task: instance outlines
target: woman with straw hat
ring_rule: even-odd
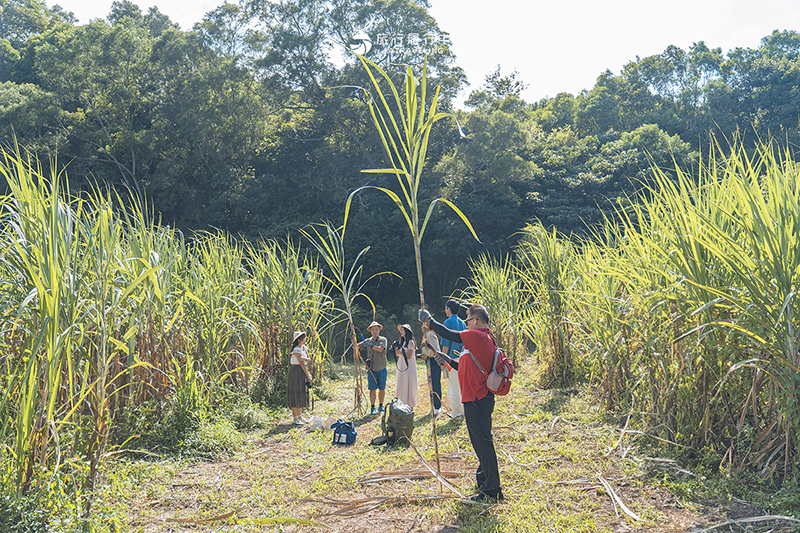
[[[397,360],[396,387],[395,396],[408,405],[413,408],[416,404],[418,399],[418,383],[416,363],[416,346],[411,328],[408,324],[398,325],[398,330],[401,335],[399,342],[399,347],[395,349]]]
[[[305,332],[299,331],[294,332],[290,360],[290,366],[287,381],[287,400],[288,406],[291,410],[294,418],[293,425],[303,425],[307,422],[303,419],[302,413],[302,409],[309,406],[309,388],[313,380],[306,366],[311,360],[307,347],[305,346],[306,336]]]

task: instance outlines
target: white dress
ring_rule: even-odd
[[[396,387],[395,396],[399,399],[413,408],[416,404],[418,400],[418,383],[415,353],[417,347],[412,339],[405,348],[408,359],[404,358],[401,350],[397,350],[398,360],[396,375]]]
[[[447,377],[447,392],[446,394],[451,411],[450,412],[451,417],[458,417],[464,415],[464,411],[463,404],[461,400],[461,394],[458,374],[457,370],[448,371],[445,367],[441,370]],[[465,354],[468,358],[469,355],[462,352],[462,358]]]

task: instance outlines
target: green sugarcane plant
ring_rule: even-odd
[[[461,136],[465,137],[453,113],[437,112],[440,87],[438,85],[428,108],[426,102],[427,74],[425,65],[419,81],[415,76],[411,67],[407,67],[405,79],[405,92],[403,98],[387,73],[377,65],[364,57],[357,55],[367,72],[377,96],[373,97],[367,89],[359,88],[364,92],[373,122],[379,134],[387,161],[391,167],[386,168],[361,170],[365,173],[392,174],[396,176],[403,198],[390,189],[368,185],[354,190],[348,197],[345,208],[344,226],[346,230],[352,199],[363,190],[376,189],[388,195],[399,208],[411,232],[413,238],[421,307],[425,307],[420,244],[436,203],[441,202],[451,207],[466,225],[476,240],[480,241],[468,219],[455,204],[443,197],[435,198],[429,205],[421,226],[418,196],[427,155],[427,150],[431,131],[435,123],[446,118],[454,118]],[[390,91],[393,99],[388,101],[384,94],[380,78],[384,80]]]
[[[110,404],[119,390],[117,381],[125,372],[114,363],[126,348],[127,340],[135,335],[135,328],[131,327],[117,339],[116,335],[125,324],[131,308],[139,307],[135,302],[141,299],[143,282],[154,276],[161,266],[146,264],[133,266],[138,260],[127,260],[128,255],[123,242],[124,219],[115,214],[110,197],[97,191],[88,201],[89,208],[76,226],[83,241],[83,281],[86,290],[81,307],[85,310],[81,320],[87,327],[89,346],[84,383],[90,383],[88,390],[80,395],[93,415],[88,433],[86,454],[89,470],[84,485],[88,497],[85,502],[84,517],[90,516],[93,500],[95,483],[103,460],[110,430]]]
[[[697,246],[704,249],[708,256],[723,266],[730,280],[726,286],[715,283],[708,286],[698,284],[702,293],[717,297],[709,298],[704,310],[716,307],[725,308],[730,314],[730,318],[711,320],[703,325],[724,327],[735,337],[740,335],[760,351],[760,356],[733,364],[723,379],[743,368],[757,368],[757,373],[736,428],[740,431],[748,403],[755,405],[759,390],[764,384],[773,383],[780,409],[783,438],[775,437],[774,441],[781,441],[774,450],[776,454],[783,445],[784,481],[788,475],[791,463],[791,450],[800,440],[800,341],[798,337],[796,292],[800,283],[800,241],[797,237],[800,226],[800,168],[789,152],[779,158],[770,145],[762,145],[754,156],[750,156],[739,146],[724,164],[714,165],[709,181],[721,184],[719,188],[724,194],[713,198],[715,208],[709,213],[695,209],[703,231],[695,234]],[[761,438],[766,441],[769,433],[765,431]]]
[[[295,329],[310,330],[309,342],[317,342],[319,350],[314,350],[312,357],[312,371],[321,361],[321,353],[326,349],[319,336],[324,318],[330,310],[331,300],[324,291],[324,279],[314,263],[302,259],[299,248],[288,242],[284,249],[273,242],[262,242],[257,244],[245,243],[247,264],[252,277],[250,295],[253,300],[253,313],[260,329],[265,338],[265,353],[260,366],[264,377],[277,378],[282,369],[278,346],[288,347],[291,342],[291,334]],[[272,343],[270,338],[274,332],[277,341]]]
[[[460,134],[464,136],[456,118],[452,113],[437,112],[440,86],[436,88],[429,107],[426,100],[427,81],[427,60],[418,81],[411,67],[407,67],[405,78],[405,90],[403,98],[388,74],[377,65],[364,57],[356,54],[369,76],[375,95],[365,88],[360,88],[364,93],[373,122],[379,134],[389,167],[385,168],[361,170],[366,173],[392,174],[396,177],[403,197],[385,187],[364,186],[353,191],[347,198],[342,235],[346,228],[352,199],[363,190],[376,189],[388,195],[402,212],[413,239],[421,308],[426,308],[425,302],[420,244],[436,203],[441,202],[453,209],[465,224],[476,240],[480,241],[468,219],[455,204],[444,198],[435,198],[429,205],[421,226],[418,195],[426,161],[428,145],[432,128],[437,121],[450,117],[455,120]],[[438,445],[434,412],[434,398],[429,359],[426,365],[433,431],[438,466]],[[384,94],[381,78],[392,94],[388,100]]]
[[[91,513],[97,476],[115,438],[116,417],[127,418],[126,406],[171,395],[180,413],[193,414],[209,402],[208,386],[233,379],[255,365],[248,350],[262,332],[269,341],[271,332],[290,332],[296,323],[316,333],[329,305],[321,275],[289,243],[284,250],[274,244],[246,248],[246,259],[240,246],[225,235],[204,235],[188,246],[179,232],[147,222],[139,203],[96,189],[71,197],[61,175],[43,172],[39,164],[16,149],[0,151],[0,179],[7,183],[7,193],[0,195],[0,302],[0,492],[17,498],[41,488],[44,481],[61,475],[67,464],[75,481],[74,500],[85,518]],[[265,323],[269,330],[257,331]]]
[[[575,369],[570,344],[572,328],[568,318],[568,303],[567,294],[572,285],[572,265],[574,252],[569,241],[559,236],[554,228],[551,233],[540,225],[529,225],[521,231],[522,235],[517,250],[517,255],[522,269],[528,276],[525,285],[528,289],[532,300],[539,302],[538,311],[547,331],[550,362],[550,378],[553,382],[571,386],[575,378]]]
[[[346,265],[344,244],[342,239],[343,227],[335,228],[327,222],[313,226],[308,230],[300,229],[301,233],[311,242],[330,269],[331,273],[326,279],[333,289],[341,294],[344,306],[343,310],[354,352],[355,383],[354,407],[360,414],[362,410],[362,402],[363,390],[358,364],[362,362],[369,373],[373,371],[365,364],[360,356],[353,317],[353,309],[354,301],[360,297],[366,299],[372,309],[374,318],[375,308],[374,303],[363,291],[364,286],[372,279],[383,274],[397,275],[390,272],[383,272],[374,274],[365,280],[361,281],[363,266],[358,264],[363,256],[369,251],[369,247],[362,249],[348,269]]]
[[[537,325],[535,313],[536,308],[530,302],[525,289],[526,273],[517,268],[507,256],[502,263],[488,255],[482,254],[477,260],[470,263],[472,283],[457,295],[460,299],[485,306],[490,312],[495,329],[494,334],[499,343],[505,347],[511,357],[515,360],[524,353],[526,339],[534,338]]]
[[[12,193],[4,199],[6,215],[3,221],[2,252],[8,272],[22,289],[19,294],[10,335],[23,341],[16,347],[18,367],[11,369],[10,382],[6,384],[3,401],[5,409],[14,409],[16,416],[4,420],[1,438],[8,432],[14,435],[11,448],[15,485],[21,495],[29,489],[37,462],[44,463],[49,453],[49,443],[53,437],[60,407],[58,397],[64,375],[75,376],[70,332],[74,328],[80,298],[79,279],[72,274],[78,261],[74,228],[78,218],[75,211],[62,199],[58,179],[48,184],[38,165],[23,158],[18,148],[12,153],[4,152],[0,172]]]
[[[141,304],[131,309],[130,327],[136,326],[136,334],[128,338],[124,353],[126,359],[123,363],[128,369],[123,386],[128,386],[130,390],[121,400],[142,401],[152,391],[163,397],[170,388],[170,374],[160,370],[167,369],[176,358],[176,352],[185,351],[180,342],[183,323],[180,319],[185,316],[186,302],[190,301],[186,294],[184,282],[190,278],[188,270],[191,266],[187,244],[181,231],[155,223],[155,217],[149,215],[135,202],[126,209],[122,209],[119,214],[125,221],[123,226],[127,263],[133,279],[152,266],[160,266],[150,278],[144,280],[142,286]],[[136,360],[146,363],[135,368]]]
[[[607,411],[612,412],[621,405],[620,398],[625,396],[629,390],[628,384],[633,378],[630,362],[627,358],[632,332],[631,316],[633,308],[632,299],[623,276],[610,272],[614,258],[598,241],[584,241],[581,246],[581,253],[577,257],[574,265],[577,276],[576,287],[570,292],[571,306],[578,334],[575,343],[590,363],[594,381],[600,382],[594,400],[605,402]]]
[[[6,153],[0,171],[8,183],[11,194],[4,198],[6,215],[4,230],[1,235],[4,271],[21,285],[24,297],[14,303],[10,333],[12,339],[11,352],[22,355],[9,369],[7,386],[0,402],[0,414],[11,404],[15,414],[0,426],[0,441],[9,431],[9,420],[15,437],[11,455],[14,459],[15,482],[19,493],[27,492],[37,467],[45,469],[50,466],[51,442],[58,443],[60,429],[71,422],[78,409],[85,408],[93,414],[86,445],[89,472],[85,484],[91,493],[103,453],[109,425],[109,403],[115,395],[118,372],[113,362],[119,349],[114,337],[119,330],[119,317],[125,316],[128,302],[138,294],[140,284],[154,273],[154,267],[132,275],[122,244],[122,225],[114,213],[111,200],[96,192],[88,200],[70,199],[62,192],[58,177],[48,181],[37,166],[23,160],[18,151],[14,154]],[[59,462],[57,458],[52,470],[57,472]],[[86,502],[88,514],[91,503],[90,497]]]

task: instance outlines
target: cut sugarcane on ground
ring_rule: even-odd
[[[352,414],[351,376],[343,372],[340,380],[329,383],[330,400],[316,400],[314,414],[354,420],[359,434],[354,446],[333,446],[331,432],[294,427],[286,408],[262,416],[261,428],[237,431],[229,420],[209,425],[208,432],[233,432],[228,447],[214,459],[164,457],[139,459],[119,457],[105,469],[103,499],[107,507],[116,509],[126,530],[144,532],[263,531],[265,519],[292,518],[309,522],[270,526],[285,531],[632,531],[696,531],[732,520],[735,532],[737,518],[767,515],[765,511],[719,494],[718,502],[729,500],[726,504],[703,505],[684,496],[669,489],[696,475],[668,456],[654,457],[643,436],[628,429],[626,420],[606,418],[599,407],[591,405],[591,390],[537,390],[527,365],[520,365],[511,394],[498,400],[494,418],[494,435],[506,500],[498,506],[470,505],[459,499],[475,492],[474,471],[477,465],[463,421],[450,419],[442,412],[437,424],[442,483],[437,479],[427,395],[421,393],[412,446],[376,447],[368,443],[380,433],[380,417]],[[387,396],[391,395],[394,376],[391,369]],[[790,525],[776,520],[755,525]]]

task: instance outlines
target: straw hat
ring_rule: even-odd
[[[403,324],[398,326],[398,330],[401,328],[403,328],[407,330],[413,334],[413,331],[410,325],[408,324]]]
[[[298,339],[301,337],[306,336],[306,333],[303,331],[295,331],[293,335],[292,343],[293,343]]]
[[[383,329],[383,326],[379,323],[376,321],[372,321],[372,322],[368,327],[367,329],[370,330],[374,327],[378,327],[382,329]]]

